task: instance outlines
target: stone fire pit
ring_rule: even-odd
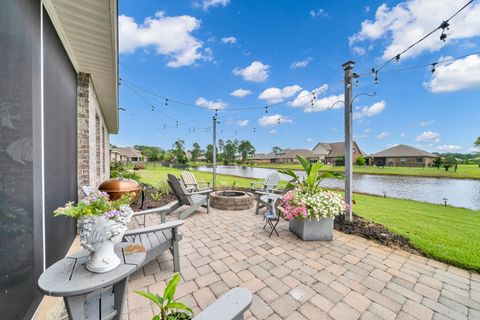
[[[224,210],[245,210],[249,209],[253,206],[254,202],[254,196],[250,193],[242,191],[234,190],[226,190],[224,191],[220,191],[212,192],[210,196],[210,206],[217,209]]]

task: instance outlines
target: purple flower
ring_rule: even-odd
[[[122,215],[122,212],[118,210],[110,210],[112,211],[105,212],[103,216],[104,216],[105,219],[111,219]]]

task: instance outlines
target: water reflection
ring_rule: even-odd
[[[440,204],[444,203],[443,198],[447,198],[448,205],[459,207],[463,207],[475,210],[480,210],[480,180],[440,178],[395,176],[363,174],[355,174],[354,177],[353,187],[355,192],[359,192],[377,195],[383,195],[385,191],[387,197],[416,200],[419,201]],[[220,174],[226,174],[254,178],[265,178],[271,173],[276,171],[275,169],[247,167],[239,166],[217,166],[217,172]],[[343,189],[343,181],[327,179],[321,185],[325,187]],[[208,166],[202,166],[197,168],[199,171],[211,172],[212,168]],[[287,180],[289,176],[281,175],[283,179]],[[298,170],[297,174],[302,175],[305,173]]]

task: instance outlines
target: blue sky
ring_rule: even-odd
[[[139,144],[170,148],[175,139],[184,139],[188,148],[196,141],[204,148],[211,140],[211,118],[214,112],[205,108],[219,109],[219,139],[249,139],[259,152],[269,151],[274,145],[284,148],[311,148],[318,142],[343,141],[343,105],[338,103],[332,111],[325,109],[343,96],[342,64],[348,60],[356,61],[354,72],[365,75],[354,88],[354,94],[377,92],[375,97],[359,97],[354,103],[354,136],[361,148],[369,154],[399,143],[407,144],[431,151],[470,152],[473,142],[479,134],[480,54],[437,65],[433,75],[430,67],[379,75],[379,84],[375,85],[369,71],[408,46],[433,29],[462,6],[466,0],[356,1],[309,1],[199,0],[193,1],[119,0],[120,75],[123,80],[120,90],[120,106],[126,110],[120,112],[120,132],[111,139],[113,144],[124,146]],[[446,43],[439,40],[439,31],[386,67],[383,71],[426,64],[480,51],[480,3],[476,1],[451,21]],[[265,113],[264,109],[233,111],[228,109],[259,107],[282,102]],[[159,98],[142,90],[200,107],[186,106]],[[317,91],[312,105],[312,89]]]

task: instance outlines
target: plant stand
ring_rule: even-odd
[[[141,267],[145,258],[145,252],[139,252],[129,253],[126,249],[129,243],[121,243],[116,246],[115,251],[121,260],[121,264],[115,269],[109,272],[100,274],[93,273],[86,270],[85,264],[89,254],[87,250],[82,251],[70,257],[65,258],[57,262],[46,270],[40,277],[38,281],[38,286],[41,292],[47,295],[63,297],[68,313],[69,319],[73,320],[96,319],[120,319],[122,314],[122,309],[129,275]]]
[[[289,230],[298,236],[301,240],[308,241],[317,241],[322,240],[331,241],[333,238],[333,233],[334,219],[327,218],[323,218],[319,220],[301,220],[295,219],[289,221]]]

